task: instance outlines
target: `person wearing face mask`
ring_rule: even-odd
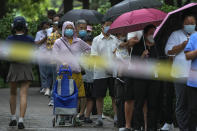
[[[51,9],[52,10],[48,10],[47,13],[48,21],[51,25],[53,22],[54,15],[56,15],[56,11]]]
[[[77,60],[75,61],[73,60],[72,62],[68,63],[66,63],[68,55],[75,56],[80,56],[84,53],[86,53],[90,52],[90,48],[91,49],[89,45],[79,38],[77,37],[77,33],[74,25],[73,22],[67,21],[63,23],[62,30],[62,37],[56,40],[52,49],[52,51],[54,56],[58,56],[60,53],[62,58],[64,59],[61,61],[66,61],[60,64],[66,65],[71,67],[72,73],[72,78],[75,80],[77,88],[78,88],[78,103],[80,103],[79,108],[80,106],[80,111],[79,116],[80,116],[84,115],[84,111],[85,109],[86,103],[82,103],[81,101],[86,101],[85,94],[84,84],[82,79],[81,68]]]
[[[182,29],[175,31],[171,34],[168,40],[166,45],[165,50],[166,55],[175,57],[174,58],[172,68],[173,68],[171,74],[174,79],[175,79],[174,82],[176,97],[176,109],[175,113],[176,113],[177,122],[181,131],[187,131],[188,129],[188,112],[186,88],[186,84],[189,73],[189,70],[191,65],[191,61],[186,60],[185,54],[184,53],[184,49],[188,42],[188,39],[189,41],[191,35],[196,32],[195,29],[196,25],[196,21],[194,16],[190,15],[186,15],[183,19],[183,25]],[[176,67],[180,67],[181,70],[178,72],[175,71]]]
[[[56,31],[52,33],[50,37],[47,38],[47,49],[51,52],[54,45],[55,41],[61,37],[62,35],[62,31],[61,33],[62,24],[64,23],[60,22],[54,23],[55,25]],[[53,87],[55,83],[57,75],[56,66],[53,60],[51,63],[51,67],[49,72],[48,70],[48,74],[51,78],[52,76],[52,83],[51,81],[52,85],[52,89],[53,91]],[[53,106],[54,104],[52,97],[51,97],[50,101],[48,105],[49,106]],[[55,24],[59,23],[58,24],[58,25]]]
[[[92,30],[93,32],[92,28],[94,28],[90,25],[87,25],[87,35],[90,36],[92,35]]]
[[[46,47],[47,43],[47,31],[49,27],[49,23],[45,21],[43,21],[40,26],[41,30],[36,33],[35,41],[34,39],[36,45],[38,46],[38,50],[39,50],[43,52],[48,52],[47,45]],[[47,65],[46,65],[39,63],[39,67],[41,82],[41,88],[40,93],[44,93],[47,97],[50,93],[50,81],[49,83],[47,76],[48,78],[47,73]]]
[[[60,20],[60,15],[59,14],[55,14],[52,18],[51,24],[52,23],[51,25],[53,26],[51,27],[47,30],[47,36],[50,37],[52,33],[56,31],[57,29],[58,31],[58,24]]]
[[[113,75],[109,74],[106,70],[102,69],[101,69],[95,65],[94,72],[94,78],[92,95],[96,98],[96,102],[97,108],[98,117],[96,122],[96,126],[103,126],[102,116],[103,110],[102,112],[103,106],[103,102],[104,98],[106,95],[107,89],[109,89],[109,93],[112,99],[112,103],[114,112],[115,113],[114,117],[114,121],[116,124],[117,120],[116,109],[114,98],[114,80]],[[119,43],[118,39],[114,36],[109,34],[108,31],[112,22],[110,21],[104,21],[102,25],[102,30],[101,34],[94,38],[91,48],[91,53],[92,57],[100,56],[108,59],[111,60],[114,56],[115,51],[119,44]]]
[[[82,20],[78,20],[75,24],[77,32],[78,37],[82,39],[83,41],[87,35],[87,22],[85,20],[81,19]]]
[[[141,126],[143,126],[144,130],[151,131],[157,131],[157,125],[158,105],[159,101],[160,84],[157,80],[158,77],[156,72],[152,74],[152,78],[150,79],[133,78],[132,83],[133,84],[129,84],[130,81],[126,81],[126,91],[125,95],[126,96],[126,101],[132,100],[131,99],[131,95],[130,97],[128,93],[134,92],[132,97],[137,103],[135,106],[135,125],[134,129],[137,130],[141,130]],[[155,26],[151,24],[146,26],[143,31],[143,36],[138,43],[133,46],[133,49],[131,55],[131,59],[135,59],[137,57],[139,58],[137,59],[141,59],[146,62],[150,59],[156,59],[158,58],[158,54],[153,37],[156,28]],[[144,122],[148,121],[146,122],[148,123],[144,123],[144,127],[141,121],[141,117],[143,113],[144,115]],[[131,127],[126,127],[125,131],[129,131],[132,129],[128,129]],[[146,66],[146,65],[147,64],[143,65]]]

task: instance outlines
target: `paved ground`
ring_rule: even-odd
[[[28,107],[25,119],[25,124],[26,128],[25,131],[113,131],[118,129],[113,128],[113,122],[109,119],[105,119],[104,122],[104,127],[102,128],[94,128],[93,125],[83,125],[82,127],[74,128],[67,127],[57,128],[53,128],[52,125],[52,121],[53,117],[52,112],[53,108],[52,107],[48,107],[48,98],[40,94],[39,93],[39,88],[30,88],[29,91],[28,103]],[[16,128],[12,128],[8,127],[8,124],[10,120],[9,101],[9,89],[5,88],[7,89],[0,89],[0,131],[15,131],[18,129]],[[19,115],[18,111],[17,109],[17,115],[18,113]],[[16,108],[19,109],[19,106]],[[18,104],[19,105],[19,101]]]

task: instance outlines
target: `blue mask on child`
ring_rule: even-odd
[[[87,31],[85,30],[80,30],[79,33],[79,37],[85,37],[87,35]]]
[[[73,29],[67,29],[64,31],[64,35],[68,37],[72,37],[74,33]]]

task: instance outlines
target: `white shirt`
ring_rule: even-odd
[[[46,37],[47,37],[47,34],[43,31],[45,30],[41,30],[37,32],[36,35],[34,42],[35,41],[36,42],[41,40]],[[42,43],[39,47],[39,49],[46,49],[46,42],[44,43]]]
[[[119,45],[120,42],[119,41],[116,37],[111,35],[107,38],[104,38],[103,34],[101,33],[99,36],[95,37],[92,43],[91,50],[91,55],[94,56],[100,56],[108,59],[111,60],[114,56],[113,52],[114,52]],[[98,69],[95,64],[94,73],[94,79],[97,79],[106,78],[110,77],[104,69]]]
[[[46,37],[49,37],[51,35],[53,28],[49,28],[49,30],[48,28],[46,32],[43,30],[38,31],[36,34],[35,40],[34,41],[36,42],[41,40]],[[46,49],[46,42],[44,43],[41,45],[40,45],[39,49]]]
[[[172,67],[171,76],[176,78],[187,77],[188,77],[191,64],[191,61],[186,60],[186,57],[184,53],[184,50],[183,50],[175,56],[174,57],[173,63]],[[180,30],[174,31],[170,36],[168,40],[166,45],[165,50],[166,55],[168,55],[168,51],[171,50],[172,50],[173,47],[182,43],[187,40],[187,37],[184,31],[182,29]],[[178,69],[178,70],[175,69],[179,68]]]
[[[139,38],[137,39],[140,40],[143,34],[143,31],[141,30],[139,31],[137,31],[128,33],[127,38],[128,40],[134,37],[135,37]]]
[[[51,36],[51,35],[53,31],[53,27],[49,28],[47,31],[47,35],[48,37]]]

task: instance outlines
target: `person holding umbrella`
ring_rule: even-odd
[[[96,126],[103,126],[102,116],[103,110],[102,112],[104,102],[104,98],[106,95],[107,89],[109,89],[109,93],[112,99],[112,103],[114,112],[115,113],[114,120],[115,124],[117,122],[116,109],[114,98],[114,79],[112,74],[110,73],[106,73],[108,72],[103,69],[101,69],[95,65],[94,72],[94,80],[93,85],[92,96],[96,98],[96,102],[97,108],[98,118],[96,124]],[[104,21],[102,25],[102,31],[100,35],[94,38],[91,48],[91,54],[93,57],[100,56],[104,57],[110,60],[114,57],[114,54],[117,47],[118,47],[119,41],[115,36],[109,34],[108,31],[112,22],[110,21]]]
[[[197,73],[197,33],[195,33],[195,34],[191,36],[189,41],[184,50],[187,60],[192,60],[191,67],[190,66],[190,71],[187,82],[188,100],[188,105],[189,109],[188,116],[189,114],[188,123],[189,131],[196,131],[197,127],[197,104],[196,100],[197,94],[197,77],[196,79]],[[196,27],[196,25],[191,25],[194,27]]]
[[[175,88],[176,98],[176,116],[179,127],[181,131],[185,131],[188,130],[188,110],[187,101],[186,84],[189,73],[189,70],[191,65],[191,61],[186,60],[185,54],[184,53],[184,49],[187,44],[190,37],[194,32],[195,34],[195,29],[196,21],[194,16],[190,15],[185,15],[183,19],[183,25],[182,29],[177,30],[172,33],[169,38],[167,44],[165,48],[165,51],[166,55],[173,56],[174,56],[173,64],[173,68],[171,74],[173,78],[175,78],[174,84]],[[181,67],[181,70],[177,73],[175,73],[175,70],[177,66]]]
[[[134,78],[130,78],[133,82],[131,83],[129,79],[126,82],[126,95],[125,93],[126,98],[126,102],[128,102],[135,99],[136,102],[137,100],[137,104],[135,105],[136,115],[135,130],[140,130],[142,125],[140,121],[141,121],[141,115],[143,111],[144,111],[144,122],[147,118],[147,126],[145,122],[144,128],[144,129],[148,131],[156,131],[157,129],[157,115],[158,111],[157,104],[158,104],[160,88],[159,89],[160,84],[157,80],[158,76],[156,72],[155,72],[150,79],[152,79],[153,80],[146,79]],[[154,25],[150,24],[145,27],[143,31],[143,36],[140,41],[140,42],[134,45],[131,56],[131,59],[135,59],[135,57],[138,57],[144,61],[147,62],[152,58],[156,59],[158,58],[158,54],[153,37],[154,31],[155,33],[156,28]],[[130,130],[130,128],[127,124],[125,130],[128,131]],[[132,113],[129,113],[131,114],[131,115],[127,117],[132,117]],[[148,108],[145,111],[144,109]],[[130,95],[133,94],[132,96]]]

